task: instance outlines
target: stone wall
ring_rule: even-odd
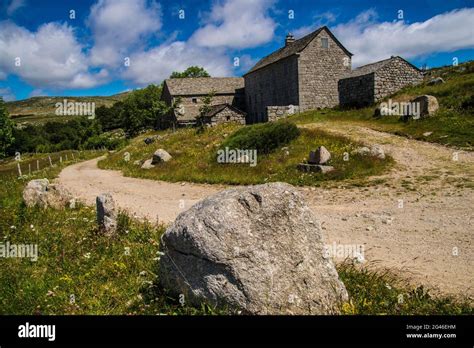
[[[308,45],[300,54],[298,61],[298,73],[299,77],[298,81],[299,87],[299,105],[301,111],[320,108],[337,106],[339,104],[338,91],[338,80],[344,75],[351,71],[351,58],[331,37],[326,30],[322,30]],[[329,43],[328,48],[322,47],[321,38],[327,38]]]
[[[372,104],[374,101],[374,73],[368,74],[354,77],[342,79],[338,82],[338,88],[340,104],[342,106],[349,107],[347,106],[355,107],[359,107]]]
[[[266,109],[267,118],[269,122],[277,121],[278,119],[285,118],[289,115],[296,114],[294,113],[299,113],[300,108],[297,106],[292,105],[288,105],[286,106],[267,106]]]
[[[299,105],[298,94],[298,64],[296,56],[292,56],[264,67],[245,76],[245,80],[246,110],[248,115],[247,119],[248,123],[265,122],[267,121],[266,107],[273,105]]]
[[[391,62],[375,72],[374,103],[398,91],[404,87],[421,83],[423,80],[423,73],[399,57],[395,57]]]
[[[244,124],[246,123],[245,115],[235,111],[228,107],[227,107],[213,116],[211,117],[206,117],[204,118],[204,122],[205,124],[214,125],[225,123],[234,122],[245,125]]]

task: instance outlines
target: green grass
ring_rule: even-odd
[[[332,109],[310,111],[290,117],[290,121],[301,124],[324,122],[344,122],[368,127],[377,130],[391,133],[419,140],[438,143],[468,150],[472,150],[474,145],[474,110],[465,108],[463,104],[474,96],[474,61],[456,68],[452,67],[435,70],[427,80],[437,76],[442,76],[446,83],[438,85],[429,86],[425,83],[418,86],[405,88],[396,94],[390,97],[392,100],[407,101],[419,95],[427,94],[435,96],[438,100],[440,108],[437,114],[430,118],[401,122],[397,116],[387,116],[377,119],[373,117],[374,107],[348,110]],[[423,133],[431,132],[433,133],[425,137]],[[465,66],[465,71],[459,70]]]
[[[176,315],[230,314],[203,303],[200,308],[181,306],[177,300],[167,295],[157,285],[159,239],[164,230],[164,226],[134,220],[122,212],[119,216],[118,236],[111,240],[98,233],[95,221],[95,209],[79,205],[74,209],[59,210],[28,208],[22,203],[21,193],[28,179],[47,177],[51,179],[58,174],[62,166],[46,169],[29,178],[20,179],[11,175],[0,175],[0,215],[0,243],[38,244],[39,256],[36,262],[27,259],[1,258],[0,266],[0,314],[41,314],[45,315],[60,314],[167,314]],[[466,302],[447,297],[439,298],[432,297],[422,288],[410,287],[394,275],[354,267],[344,263],[338,266],[338,271],[350,295],[350,301],[342,306],[343,314],[473,314],[473,307]],[[83,159],[97,155],[91,152],[83,154]],[[403,303],[399,303],[399,294],[403,295]]]
[[[233,132],[238,131],[241,126],[233,125],[221,125],[207,129],[203,133],[199,133],[192,129],[181,129],[174,133],[170,132],[158,132],[163,138],[148,146],[143,141],[144,137],[156,133],[151,133],[138,137],[131,142],[129,146],[99,162],[99,167],[104,168],[122,170],[126,176],[138,177],[175,182],[184,181],[217,184],[259,184],[269,182],[281,181],[296,185],[317,185],[322,182],[348,179],[360,181],[372,175],[381,174],[393,165],[393,160],[388,156],[384,161],[370,156],[350,155],[348,160],[344,161],[344,154],[352,151],[360,145],[341,136],[332,135],[317,129],[300,129],[300,136],[284,146],[280,147],[268,154],[258,154],[257,165],[253,167],[248,164],[227,164],[217,163],[216,151]],[[317,173],[303,173],[296,168],[298,163],[306,160],[310,152],[323,144],[332,154],[330,165],[336,167],[335,171],[324,175]],[[166,163],[162,163],[149,170],[142,169],[133,161],[149,159],[157,148],[162,148],[170,153],[173,159]],[[130,161],[125,161],[123,156],[126,152],[130,153]]]

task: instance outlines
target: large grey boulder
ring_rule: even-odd
[[[168,152],[163,149],[157,149],[153,155],[152,162],[151,164],[156,164],[169,161],[172,157]]]
[[[419,96],[411,101],[411,103],[419,103],[420,107],[420,115],[423,119],[424,118],[432,116],[437,112],[439,108],[439,104],[437,98],[433,96],[429,95],[421,95],[423,96]]]
[[[32,207],[37,206],[43,208],[50,207],[56,209],[61,209],[68,206],[73,197],[67,189],[61,185],[57,184],[50,184],[48,179],[39,179],[31,180],[26,186],[23,192],[23,200],[28,207]]]
[[[29,181],[23,191],[23,199],[26,205],[30,207],[38,206],[43,208],[47,207],[47,190],[49,183],[49,179],[43,178],[45,179],[37,179]]]
[[[106,235],[111,236],[115,234],[117,226],[117,215],[115,207],[115,201],[110,193],[104,193],[96,197],[97,222],[99,226],[100,231]]]
[[[160,247],[162,254],[159,266],[159,279],[162,286],[177,296],[183,294],[186,302],[198,306],[204,302],[223,308],[251,314],[338,314],[341,302],[347,300],[348,295],[344,285],[339,279],[333,262],[325,256],[320,223],[316,217],[293,186],[281,182],[226,190],[202,200],[180,215],[162,236]]]
[[[331,158],[331,154],[330,153],[324,146],[319,146],[316,151],[311,151],[309,155],[308,163],[311,164],[324,164],[328,162]]]

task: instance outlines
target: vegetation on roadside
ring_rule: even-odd
[[[269,182],[281,181],[296,185],[317,185],[323,181],[350,179],[359,181],[372,175],[381,174],[393,164],[393,160],[389,156],[384,160],[352,153],[360,144],[350,141],[345,137],[332,135],[316,129],[297,129],[292,124],[277,122],[248,127],[244,127],[234,124],[225,124],[208,128],[204,132],[198,133],[193,129],[180,129],[176,132],[164,131],[149,133],[136,138],[126,147],[99,162],[99,168],[118,169],[128,176],[138,177],[175,182],[180,181],[219,184],[259,184]],[[257,146],[264,151],[271,149],[268,153],[257,153],[257,166],[251,166],[247,163],[217,163],[216,151],[226,145],[231,147],[238,146],[243,150],[247,146]],[[301,172],[297,168],[297,164],[307,159],[310,151],[324,145],[332,154],[331,163],[337,170],[326,174]],[[161,163],[154,168],[146,170],[136,163],[149,159],[157,148],[162,148],[169,152],[173,159],[165,163]],[[162,136],[156,141],[148,145],[143,142],[144,138],[153,134]],[[127,151],[130,155],[130,161],[126,160],[124,155]],[[279,130],[288,134],[276,134]],[[301,134],[295,138],[296,133]]]
[[[474,61],[454,67],[446,67],[431,71],[425,82],[418,86],[408,87],[389,97],[394,101],[408,101],[417,96],[427,94],[435,96],[438,100],[440,107],[437,113],[432,117],[404,122],[395,116],[386,116],[377,119],[373,117],[374,107],[347,110],[337,109],[329,109],[309,111],[290,117],[291,122],[299,124],[326,122],[345,122],[424,141],[433,142],[456,147],[468,150],[472,150],[474,146],[474,110],[473,106],[474,92]],[[428,85],[427,82],[433,77],[442,77],[446,83],[435,85]]]

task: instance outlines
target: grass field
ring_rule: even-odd
[[[117,169],[122,170],[125,175],[129,176],[176,182],[181,181],[188,181],[201,183],[226,184],[258,184],[268,182],[283,181],[295,185],[317,185],[322,182],[346,179],[351,179],[359,181],[369,176],[382,173],[393,165],[393,160],[388,156],[384,161],[370,156],[351,155],[352,151],[360,145],[340,136],[331,135],[316,129],[301,129],[301,134],[298,138],[268,154],[258,155],[257,165],[252,167],[248,164],[217,163],[216,156],[216,151],[226,138],[241,127],[236,125],[222,125],[207,129],[203,133],[199,133],[194,129],[181,129],[174,133],[168,132],[154,132],[135,138],[129,146],[99,162],[100,168]],[[322,145],[332,153],[331,165],[335,167],[335,171],[327,174],[311,173],[303,173],[296,168],[297,164],[307,159],[310,151]],[[173,158],[170,162],[160,164],[149,170],[141,169],[139,165],[133,164],[137,160],[145,160],[151,158],[153,153],[157,148],[162,148],[169,152]],[[146,145],[143,140],[147,136],[160,134],[163,138],[150,145]],[[126,152],[130,153],[130,160],[126,161],[124,156]],[[344,160],[344,153],[350,154],[348,160]]]

